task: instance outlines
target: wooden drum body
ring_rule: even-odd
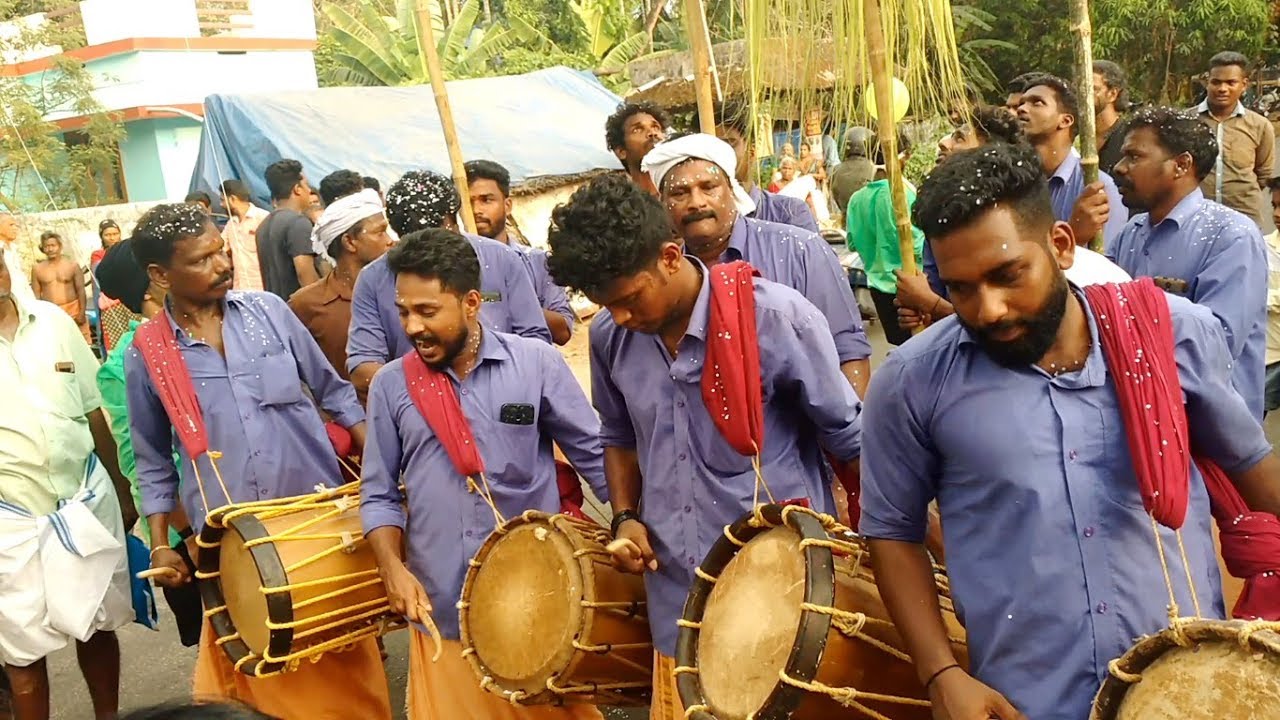
[[[643,704],[651,689],[653,658],[642,577],[616,571],[605,548],[609,534],[597,525],[565,516],[529,511],[495,529],[471,561],[458,607],[463,653],[479,677],[481,686],[517,704],[605,703],[619,705]]]
[[[1280,717],[1280,634],[1275,623],[1250,623],[1243,621],[1196,620],[1179,622],[1179,626],[1142,639],[1113,665],[1098,694],[1091,715],[1092,720],[1273,720]]]
[[[363,638],[380,635],[403,621],[392,615],[372,549],[364,538],[359,516],[359,485],[348,485],[309,496],[223,507],[211,512],[199,537],[198,579],[205,610],[220,644],[240,673],[261,677],[291,670],[303,659],[342,649]]]
[[[677,641],[676,680],[681,700],[694,720],[830,720],[834,718],[886,717],[895,720],[930,720],[928,697],[880,598],[863,541],[834,520],[803,507],[766,505],[729,526],[702,563],[685,606]],[[944,574],[937,576],[956,657],[967,665],[964,633],[950,609]]]

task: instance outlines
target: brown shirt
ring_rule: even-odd
[[[1206,198],[1215,200],[1250,217],[1257,223],[1261,223],[1267,181],[1272,177],[1275,151],[1275,129],[1265,117],[1238,104],[1232,116],[1220,122],[1210,114],[1206,100],[1197,109],[1201,120],[1215,132],[1219,143],[1220,153],[1213,169],[1200,186]]]
[[[298,290],[290,297],[288,304],[314,338],[324,354],[343,379],[350,379],[346,367],[346,348],[351,315],[351,289],[338,279],[336,272],[330,272],[327,276]]]

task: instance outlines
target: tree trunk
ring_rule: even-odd
[[[654,34],[664,6],[663,0],[652,0],[653,4],[649,11],[646,21],[645,27],[648,38],[648,52],[652,54],[654,45]]]
[[[1092,31],[1088,0],[1071,0],[1071,29],[1076,38],[1074,45],[1075,60],[1074,65],[1077,86],[1076,90],[1081,106],[1077,123],[1084,182],[1088,184],[1097,181],[1099,174],[1098,165],[1095,106],[1093,88]],[[1100,231],[1094,238],[1088,239],[1090,249],[1102,252],[1103,238]]]

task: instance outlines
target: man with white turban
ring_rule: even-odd
[[[393,243],[381,199],[375,190],[365,189],[336,200],[326,207],[313,229],[312,240],[318,254],[326,255],[335,268],[327,276],[300,289],[290,297],[288,304],[315,339],[329,361],[344,379],[349,379],[346,367],[346,348],[351,317],[351,303],[356,277],[363,268],[386,253]]]
[[[674,227],[684,241],[686,253],[700,259],[706,266],[742,259],[754,266],[764,278],[792,287],[807,297],[824,315],[831,330],[843,373],[860,396],[864,396],[869,379],[871,350],[846,272],[830,247],[817,233],[793,226],[752,219],[748,216],[755,208],[755,203],[735,177],[737,158],[732,146],[708,134],[691,134],[658,145],[644,157],[643,169],[651,176]]]

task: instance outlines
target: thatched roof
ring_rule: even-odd
[[[766,53],[766,65],[762,68],[760,80],[764,90],[829,91],[838,83],[865,83],[860,69],[852,78],[841,77],[846,73],[835,61],[834,43],[830,40],[814,40],[802,38],[788,38],[775,41],[773,51]],[[696,107],[693,58],[691,51],[669,53],[632,62],[625,69],[634,88],[625,99],[654,102],[674,111]],[[712,46],[714,62],[719,78],[723,98],[741,97],[749,92],[750,80],[746,40],[737,40]]]

